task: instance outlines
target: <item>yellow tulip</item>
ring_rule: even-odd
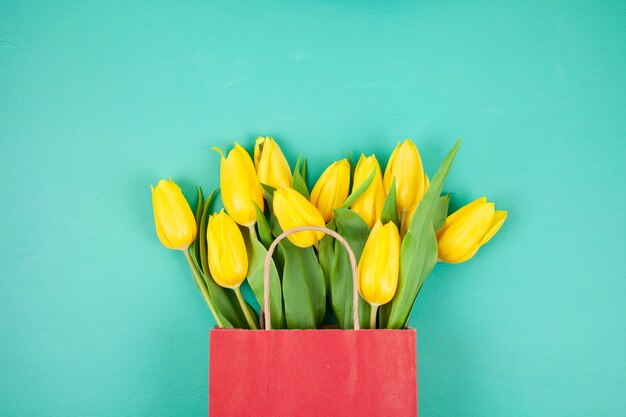
[[[382,180],[382,175],[379,163],[374,155],[366,157],[362,154],[355,169],[353,184],[353,192],[371,175],[372,171],[376,172],[374,179],[366,191],[351,205],[351,209],[355,212],[372,228],[377,220],[380,219],[385,201],[385,193]]]
[[[194,242],[197,232],[197,227],[194,215],[179,186],[170,179],[168,181],[161,179],[156,187],[151,186],[153,209],[157,235],[162,244],[168,248],[176,250],[185,250]]]
[[[216,283],[223,287],[230,288],[235,288],[239,287],[247,275],[248,267],[248,259],[242,234],[239,228],[232,218],[222,210],[219,214],[210,215],[207,228],[207,244],[209,269],[212,276]]]
[[[375,328],[376,322],[376,313],[378,306],[388,303],[393,297],[396,291],[398,280],[401,239],[396,226],[392,221],[383,226],[381,222],[377,220],[365,244],[358,266],[358,281],[359,291],[363,299],[372,305],[372,310],[370,320],[371,328]]]
[[[286,231],[301,226],[319,226],[323,227],[325,224],[323,217],[316,207],[297,191],[291,188],[282,188],[275,191],[273,199],[273,205],[274,213],[283,231]],[[302,248],[309,247],[320,240],[323,236],[323,232],[309,231],[302,231],[288,236],[288,239],[295,245]]]
[[[419,202],[408,210],[402,219],[401,226],[401,235],[404,236],[408,230],[411,221],[419,204]],[[428,188],[430,184],[428,176],[425,173],[424,178],[424,194]]]
[[[254,163],[258,176],[260,182],[271,186],[277,189],[291,186],[292,180],[292,176],[289,165],[284,155],[275,140],[270,137],[257,137],[254,152]]]
[[[341,206],[345,201],[348,195],[350,182],[350,167],[346,158],[331,164],[322,174],[315,185],[310,196],[310,201],[317,207],[325,221],[328,222],[334,217],[333,209]]]
[[[422,198],[425,192],[423,167],[419,153],[415,145],[410,139],[406,139],[403,143],[397,145],[390,158],[386,167],[384,177],[384,185],[386,193],[390,192],[394,177],[396,181],[396,201],[399,212],[403,214],[416,205]]]
[[[224,207],[235,222],[244,226],[251,226],[255,224],[257,220],[257,216],[255,206],[255,202],[263,213],[264,207],[263,192],[252,161],[245,149],[236,143],[235,147],[229,152],[228,157],[224,157],[223,152],[218,148],[213,148],[221,154],[220,173],[220,185]]]
[[[482,197],[463,207],[447,217],[445,224],[437,234],[439,259],[448,263],[458,263],[466,261],[473,257],[480,247],[491,239],[503,224],[507,216],[507,211],[495,210],[494,203],[488,203],[486,197]]]

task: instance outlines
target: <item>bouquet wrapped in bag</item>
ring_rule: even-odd
[[[383,173],[375,156],[362,155],[355,167],[348,158],[332,163],[322,174],[310,192],[306,181],[307,161],[299,157],[293,173],[278,144],[272,138],[258,138],[253,158],[238,144],[225,156],[220,149],[220,189],[224,209],[210,214],[216,191],[205,200],[199,187],[195,216],[177,184],[162,179],[152,193],[157,236],[166,247],[183,251],[194,279],[218,326],[210,334],[209,412],[213,416],[241,416],[246,415],[271,416],[417,415],[416,339],[414,330],[407,328],[407,320],[425,280],[438,261],[457,263],[469,260],[499,230],[507,215],[481,197],[448,216],[449,195],[440,195],[460,142],[453,147],[430,182],[423,170],[420,154],[410,139],[396,146]],[[240,286],[249,285],[255,300],[245,301]]]

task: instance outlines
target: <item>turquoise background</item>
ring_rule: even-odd
[[[161,246],[154,233],[149,185],[169,176],[179,182],[193,203],[195,183],[209,191],[217,185],[219,158],[210,146],[229,147],[236,139],[250,149],[257,134],[274,135],[293,164],[300,151],[310,159],[310,184],[326,165],[348,153],[375,152],[384,162],[398,141],[410,136],[418,146],[431,176],[458,136],[464,140],[445,189],[452,192],[454,209],[485,194],[510,215],[501,232],[467,264],[438,266],[425,285],[409,322],[418,332],[420,416],[614,416],[626,414],[626,270],[625,265],[626,47],[625,2],[563,1],[533,2],[486,1],[380,2],[84,2],[3,1],[0,5],[0,173],[0,416],[199,416],[207,414],[207,332],[214,324],[193,283],[182,256]]]

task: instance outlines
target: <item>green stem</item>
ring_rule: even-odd
[[[249,230],[250,230],[251,236],[258,240],[257,234],[255,229],[255,225],[253,224],[248,226]]]
[[[370,322],[370,329],[376,329],[377,312],[379,307],[378,305],[371,305]]]
[[[258,329],[258,327],[242,295],[239,287],[235,287],[237,288],[233,288],[243,312],[250,328],[256,330]]]
[[[224,327],[222,320],[217,311],[210,297],[208,290],[204,281],[196,267],[190,255],[188,250],[183,250],[183,252],[191,270],[194,280],[197,286],[200,291],[203,298],[206,303],[211,311],[216,322],[219,327]]]

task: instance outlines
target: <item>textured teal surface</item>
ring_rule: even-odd
[[[392,2],[383,7],[375,2],[303,3],[257,2],[49,2],[5,1],[0,4],[0,173],[0,416],[202,416],[207,412],[207,331],[214,325],[180,254],[161,248],[154,232],[148,184],[169,176],[181,183],[190,200],[197,182],[208,191],[217,185],[218,157],[209,146],[228,147],[235,139],[250,148],[257,134],[275,135],[293,164],[299,152],[310,158],[311,182],[327,164],[346,153],[376,152],[384,161],[397,141],[409,136],[417,143],[430,175],[459,135],[464,140],[445,189],[454,192],[452,204],[455,208],[485,194],[510,215],[501,232],[470,262],[457,266],[439,265],[427,281],[409,323],[418,330],[420,416],[618,416],[626,410],[626,270],[625,266],[626,48],[625,2],[559,1],[537,2],[482,1]]]

